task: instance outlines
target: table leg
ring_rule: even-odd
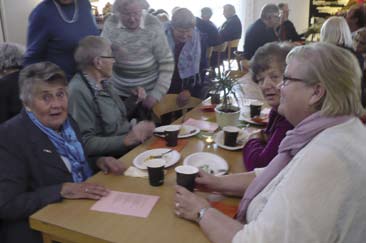
[[[43,243],[53,243],[53,241],[51,235],[44,233],[42,233]]]

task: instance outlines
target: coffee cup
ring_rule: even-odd
[[[211,104],[220,104],[220,94],[218,93],[212,93],[210,94],[211,100]]]
[[[252,102],[250,105],[250,117],[252,118],[258,116],[260,116],[261,111],[263,103],[261,102]]]
[[[188,165],[183,165],[175,168],[176,174],[176,180],[177,184],[186,188],[187,190],[192,191],[194,190],[195,184],[195,179],[198,174],[199,170],[196,167]]]
[[[159,186],[163,184],[164,182],[164,169],[166,161],[163,159],[151,159],[146,162],[146,166],[148,170],[148,172],[149,182],[151,186]]]
[[[234,126],[225,126],[224,128],[223,126],[224,136],[224,145],[226,146],[235,147],[237,143],[237,139],[240,129]]]
[[[173,125],[165,129],[165,133],[166,145],[169,147],[173,147],[177,146],[178,142],[178,136],[181,126],[177,125]]]

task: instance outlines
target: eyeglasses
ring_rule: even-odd
[[[284,87],[288,85],[291,82],[289,81],[300,82],[305,82],[305,80],[297,78],[287,77],[289,76],[284,75],[283,78],[282,82],[280,83],[280,87]]]
[[[100,58],[114,59],[115,59],[115,56],[100,56]]]
[[[140,12],[122,12],[120,13],[123,17],[128,18],[140,18],[142,16],[142,12],[138,11]]]

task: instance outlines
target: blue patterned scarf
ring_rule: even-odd
[[[196,78],[197,74],[199,74],[200,63],[201,55],[201,49],[200,36],[198,31],[194,28],[192,35],[192,39],[187,41],[184,46],[179,56],[179,60],[175,60],[178,64],[178,70],[181,80],[192,77]],[[166,33],[169,45],[173,53],[175,49],[175,43],[172,31],[173,31],[170,24],[166,26]]]
[[[68,118],[64,123],[60,134],[56,133],[54,130],[47,127],[42,124],[35,116],[33,112],[27,111],[27,114],[33,123],[44,133],[45,133],[54,145],[59,155],[64,157],[68,159],[71,165],[71,172],[74,182],[81,182],[85,180],[93,174],[85,158],[83,149],[81,144],[76,136],[75,132],[71,126]]]

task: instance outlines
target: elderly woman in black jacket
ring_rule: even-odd
[[[92,199],[96,200],[108,194],[108,190],[100,185],[84,181],[93,174],[86,158],[76,123],[68,117],[67,108],[68,104],[67,81],[65,74],[58,66],[49,62],[43,62],[30,65],[21,71],[19,81],[20,95],[24,108],[18,115],[0,126],[0,209],[1,231],[0,238],[2,243],[35,242],[42,242],[40,234],[30,229],[28,225],[28,217],[43,207],[51,203],[60,202],[63,198],[72,199]],[[96,158],[96,165],[101,168],[108,168],[113,174],[122,174],[124,167],[113,158],[109,157]]]

